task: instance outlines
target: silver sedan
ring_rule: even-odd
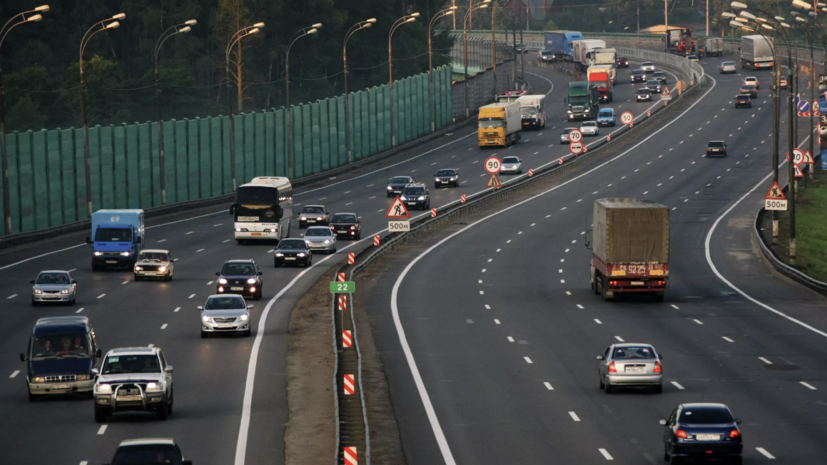
[[[336,235],[332,233],[331,229],[327,227],[314,226],[307,229],[304,236],[308,249],[313,253],[319,252],[336,253],[337,243]]]
[[[74,305],[77,293],[77,281],[73,280],[69,272],[61,270],[48,270],[40,272],[35,280],[29,281],[32,285],[32,306],[36,306],[42,303],[56,302],[57,303],[65,303],[69,305]]]
[[[221,294],[209,296],[204,306],[197,307],[201,312],[201,337],[205,338],[214,333],[241,333],[248,338],[251,334],[251,323],[249,309],[253,308],[253,305],[247,305],[242,296],[238,295],[230,295]]]
[[[522,174],[522,169],[521,162],[520,158],[513,156],[503,158],[501,167],[500,172],[502,174]]]
[[[600,379],[600,388],[609,394],[615,387],[626,386],[635,386],[652,387],[656,393],[662,392],[662,366],[660,361],[662,358],[650,344],[623,343],[609,346],[603,355],[598,355],[599,364],[598,371]]]
[[[582,123],[580,127],[580,131],[583,136],[597,136],[599,133],[599,129],[597,123],[594,121],[587,121]]]

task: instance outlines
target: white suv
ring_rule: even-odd
[[[759,89],[759,82],[757,78],[753,76],[749,76],[744,79],[744,85],[754,85],[756,89]]]
[[[92,372],[97,377],[94,389],[94,404],[95,422],[104,423],[109,415],[122,411],[154,411],[159,420],[166,420],[173,410],[173,383],[172,377],[173,367],[168,365],[160,348],[154,347],[135,347],[110,350],[106,355],[100,369],[93,367]]]

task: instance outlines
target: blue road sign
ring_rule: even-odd
[[[810,104],[808,101],[804,100],[800,100],[797,105],[797,108],[799,112],[808,112],[810,109]]]
[[[822,148],[820,154],[821,161],[822,167],[821,165],[822,170],[827,170],[827,148]]]

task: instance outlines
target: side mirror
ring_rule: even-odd
[[[231,215],[235,214],[236,208],[237,207],[236,204],[231,204],[229,208],[229,214]]]
[[[91,374],[94,376],[98,376],[99,375],[99,371],[98,368],[92,368],[91,370]]]
[[[102,351],[99,349],[97,349],[95,355],[97,358],[101,358],[102,356]]]
[[[586,231],[586,233],[584,237],[585,246],[588,248],[591,248],[591,231]]]
[[[258,276],[262,276],[263,274],[263,272],[262,271],[258,271],[257,274]]]
[[[566,97],[564,97],[564,103],[568,104],[566,103],[568,103],[568,98]]]
[[[362,218],[361,217],[360,215],[358,218],[357,216],[357,222],[360,222]]]
[[[93,241],[92,241],[90,236],[87,236],[86,239],[86,243],[89,244],[93,244]]]
[[[35,282],[36,281],[32,280],[31,279],[30,284],[35,284]]]
[[[142,238],[140,236],[136,238],[136,243],[140,243],[142,242]]]
[[[663,419],[659,420],[659,422],[660,424],[665,426],[666,424],[667,426],[667,421]]]
[[[183,460],[182,465],[193,465],[193,462],[190,460]]]
[[[27,360],[26,354],[20,353],[20,361],[22,362],[26,362]]]
[[[739,424],[739,426],[742,422],[742,420],[737,418],[735,420],[736,424]]]
[[[201,311],[203,311],[204,310],[203,306],[197,306],[197,309]]]
[[[70,282],[74,285],[77,285],[77,283],[78,285],[77,280],[72,280],[72,282]]]
[[[247,309],[251,309],[255,307],[254,306],[253,304],[248,304],[247,307]]]
[[[221,273],[220,272],[216,272],[215,274],[216,276],[220,276]]]
[[[164,368],[164,372],[167,373],[173,373],[173,366],[169,365],[168,365]]]
[[[603,355],[599,355],[595,357],[597,358],[595,359],[600,360],[604,360],[604,356]]]
[[[663,358],[662,354],[658,354],[658,359],[660,360],[664,359]]]

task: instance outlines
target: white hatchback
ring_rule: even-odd
[[[647,73],[651,73],[655,71],[655,65],[651,62],[643,62],[641,66],[642,71],[643,70]]]
[[[599,133],[599,129],[595,121],[586,121],[581,124],[580,128],[580,132],[585,136],[597,136]]]

